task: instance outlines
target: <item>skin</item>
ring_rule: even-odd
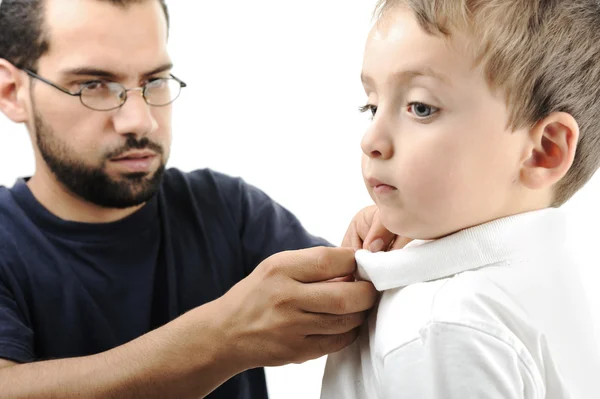
[[[202,397],[236,374],[251,368],[303,362],[339,350],[353,342],[368,310],[375,304],[376,291],[370,283],[348,281],[355,269],[354,249],[367,248],[378,250],[402,243],[380,223],[376,207],[370,207],[360,212],[353,220],[344,241],[349,248],[317,248],[279,253],[262,262],[249,277],[241,281],[219,299],[191,311],[170,323],[124,345],[93,356],[22,364],[0,359],[0,391],[5,398],[45,397],[54,398],[88,397],[93,398],[127,398]],[[135,196],[168,159],[171,141],[171,107],[149,107],[138,92],[130,92],[125,106],[107,113],[84,108],[79,100],[31,78],[8,62],[0,59],[0,110],[15,122],[27,124],[35,154],[36,169],[28,184],[35,198],[53,214],[65,220],[89,223],[106,223],[122,219],[142,207],[144,203],[124,208],[103,207],[78,196],[58,179],[44,159],[38,146],[40,134],[62,159],[100,170],[113,182],[121,183]],[[75,68],[95,68],[113,76],[109,79],[129,88],[141,86],[150,78],[168,76],[170,60],[166,49],[167,29],[162,10],[156,1],[140,2],[124,9],[92,0],[47,0],[45,22],[50,38],[50,51],[39,60],[37,74],[75,92],[83,81],[99,79],[98,72],[79,77],[65,71]],[[131,166],[108,156],[123,149],[132,138],[140,142],[145,139],[159,149],[143,171],[143,177],[134,184],[126,180]]]
[[[145,73],[172,64],[166,50],[167,26],[158,4],[151,2],[144,7],[110,10],[111,5],[89,1],[70,2],[62,0],[49,2],[47,18],[51,40],[50,50],[39,62],[38,74],[72,91],[76,91],[81,83],[99,78],[95,75],[78,76],[67,71],[78,68],[100,69],[116,75],[116,81],[128,88],[137,87],[154,77],[169,77],[170,68],[145,77]],[[44,124],[52,127],[52,137],[48,139],[70,159],[90,167],[100,167],[114,181],[124,181],[122,174],[129,172],[126,166],[112,160],[105,160],[105,155],[123,147],[128,137],[133,136],[139,140],[146,138],[162,148],[162,154],[157,154],[147,169],[145,180],[150,179],[160,166],[168,159],[171,140],[171,107],[148,107],[139,92],[128,93],[128,100],[120,109],[107,112],[98,112],[82,106],[78,98],[70,97],[51,87],[24,77],[21,93],[23,100],[23,113],[17,121],[27,122],[33,143],[37,133],[30,116],[35,113],[43,116]],[[84,222],[109,222],[119,220],[138,210],[143,204],[124,209],[114,209],[98,206],[74,195],[57,180],[42,158],[38,146],[34,145],[36,165],[35,172],[28,184],[35,197],[50,211],[63,219]],[[136,16],[147,22],[143,24],[131,22]],[[112,19],[95,17],[95,11]],[[142,183],[130,190],[139,190]]]
[[[514,130],[508,129],[509,111],[500,90],[493,92],[487,84],[481,67],[476,67],[467,53],[468,38],[456,32],[448,39],[426,33],[418,23],[411,10],[398,6],[389,12],[371,31],[365,49],[362,77],[368,104],[365,108],[374,117],[361,142],[363,151],[362,168],[367,189],[378,207],[381,219],[388,230],[399,235],[416,239],[435,239],[469,227],[506,216],[548,207],[552,199],[552,188],[566,173],[573,162],[579,131],[577,123],[571,115],[564,113],[553,113],[529,128]]]

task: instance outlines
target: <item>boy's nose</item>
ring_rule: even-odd
[[[361,142],[361,146],[362,150],[369,158],[388,159],[393,156],[393,145],[392,141],[384,131],[374,123],[373,123],[369,129],[365,134]]]

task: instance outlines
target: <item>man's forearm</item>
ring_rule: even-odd
[[[234,359],[228,359],[227,349],[221,340],[220,331],[211,323],[217,310],[213,302],[192,311],[172,322],[127,344],[103,353],[86,357],[46,361],[0,368],[0,390],[2,398],[25,398],[38,397],[67,399],[72,398],[196,398],[205,396],[235,374],[243,371]]]

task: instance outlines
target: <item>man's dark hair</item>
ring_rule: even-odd
[[[26,68],[36,70],[38,60],[49,50],[49,40],[48,35],[44,30],[44,12],[46,0],[0,0],[0,57],[7,60],[19,68]],[[96,0],[110,3],[120,7],[124,7],[145,1],[159,1],[164,11],[168,27],[169,23],[169,15],[165,0]]]

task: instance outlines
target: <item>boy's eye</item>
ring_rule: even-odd
[[[439,111],[439,109],[429,105],[422,103],[417,102],[409,103],[408,110],[411,114],[412,113],[419,118],[427,118],[433,115]]]
[[[368,104],[359,108],[359,111],[363,113],[370,111],[371,113],[371,118],[375,116],[377,111],[377,106],[370,104]]]

